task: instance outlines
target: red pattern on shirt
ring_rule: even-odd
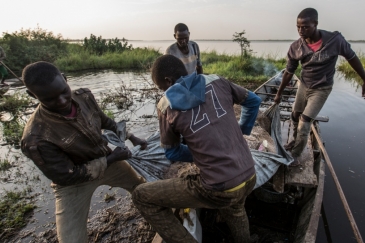
[[[320,48],[322,44],[322,39],[320,39],[320,40],[312,44],[307,43],[308,46],[315,52],[320,49]]]

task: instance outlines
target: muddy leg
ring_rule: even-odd
[[[298,132],[297,137],[295,141],[295,144],[292,150],[292,156],[295,157],[299,157],[304,149],[308,141],[308,136],[310,132],[311,126],[311,122],[304,121],[300,120],[298,126]]]
[[[293,112],[291,115],[291,121],[293,132],[293,136],[292,140],[288,143],[284,145],[284,148],[287,150],[292,150],[293,146],[294,148],[296,138],[297,136],[298,126],[300,113],[296,112]]]
[[[109,166],[106,170],[103,179],[100,180],[99,185],[108,185],[114,187],[119,187],[123,188],[129,192],[132,193],[135,187],[142,183],[146,182],[144,178],[137,173],[131,166],[129,163],[123,160],[124,161],[118,161]]]
[[[181,178],[177,178],[175,179],[164,180],[142,184],[136,187],[132,194],[132,198],[135,205],[139,210],[143,216],[167,243],[197,243],[193,236],[188,232],[174,215],[171,208],[194,208],[202,206],[197,196],[199,196],[194,190],[194,188],[189,188],[185,182],[187,181]]]
[[[222,217],[226,222],[230,229],[233,238],[235,243],[249,243],[250,241],[249,221],[244,207],[244,204],[247,197],[252,191],[255,185],[256,181],[256,176],[249,181],[247,183],[245,187],[241,189],[243,192],[242,198],[238,202],[238,203],[227,208],[224,208],[219,210]]]

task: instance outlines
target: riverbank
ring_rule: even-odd
[[[210,74],[211,73],[217,74],[237,83],[258,83],[260,84],[279,71],[284,68],[286,63],[285,59],[276,59],[268,57],[257,57],[253,55],[243,58],[237,55],[219,54],[214,50],[207,52],[202,52],[201,57],[204,73]],[[73,72],[83,70],[89,70],[112,69],[123,70],[146,71],[150,68],[153,62],[158,56],[163,55],[159,51],[151,48],[138,48],[118,53],[108,53],[101,55],[91,54],[83,50],[81,46],[78,48],[73,48],[73,51],[66,55],[55,60],[55,65],[61,70],[67,72]]]
[[[63,39],[61,35],[56,35],[49,31],[38,27],[34,29],[21,30],[13,33],[4,33],[2,38],[0,38],[0,44],[7,55],[5,62],[8,67],[20,75],[23,68],[28,64],[37,61],[47,61],[53,63],[62,71],[66,73],[89,70],[100,70],[109,69],[129,71],[145,72],[149,70],[153,62],[158,56],[163,55],[164,50],[159,48],[147,47],[139,47],[135,48],[125,39],[104,39],[91,34],[89,38],[85,38],[82,43],[70,43]],[[235,54],[230,54],[217,52],[214,48],[201,52],[201,57],[204,73],[209,74],[217,74],[227,78],[232,81],[242,84],[253,83],[261,83],[285,67],[285,59],[274,54],[260,55],[262,56],[255,55],[255,49],[245,57]],[[238,49],[240,45],[236,45]]]

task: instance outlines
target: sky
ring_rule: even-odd
[[[349,40],[365,40],[365,0],[359,0],[178,0],[105,0],[99,1],[87,0],[35,0],[31,1],[19,0],[12,0],[2,2],[2,8],[0,30],[0,37],[4,31],[10,33],[22,29],[34,28],[38,25],[42,28],[69,39],[82,39],[92,34],[106,38],[125,38],[129,40],[173,40],[174,26],[178,23],[186,23],[191,33],[190,39],[232,39],[232,35],[236,32],[246,31],[246,37],[250,40],[285,39],[295,39],[299,37],[296,30],[296,17],[302,9],[309,7],[317,9],[319,16],[319,23],[318,28],[332,31],[338,30]]]

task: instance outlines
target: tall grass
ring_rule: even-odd
[[[363,81],[360,77],[352,68],[348,62],[344,59],[342,59],[337,67],[337,69],[344,77],[347,81],[353,82],[359,85],[363,85]],[[359,58],[364,68],[365,66],[365,54],[361,52],[356,54]]]
[[[230,80],[238,83],[253,82],[261,82],[265,81],[270,77],[274,75],[279,71],[285,68],[286,63],[286,59],[277,59],[273,57],[269,57],[269,58],[253,56],[250,55],[244,58],[238,55],[218,54],[215,50],[208,52],[204,52],[201,54],[203,65],[204,73],[214,73],[224,77]]]
[[[144,70],[148,69],[156,58],[161,55],[158,51],[150,48],[136,48],[132,50],[126,50],[120,53],[111,53],[109,52],[102,55],[91,54],[81,48],[77,47],[77,44],[70,44],[69,50],[67,55],[60,57],[55,61],[55,65],[62,71],[75,71],[91,69],[133,69]]]

